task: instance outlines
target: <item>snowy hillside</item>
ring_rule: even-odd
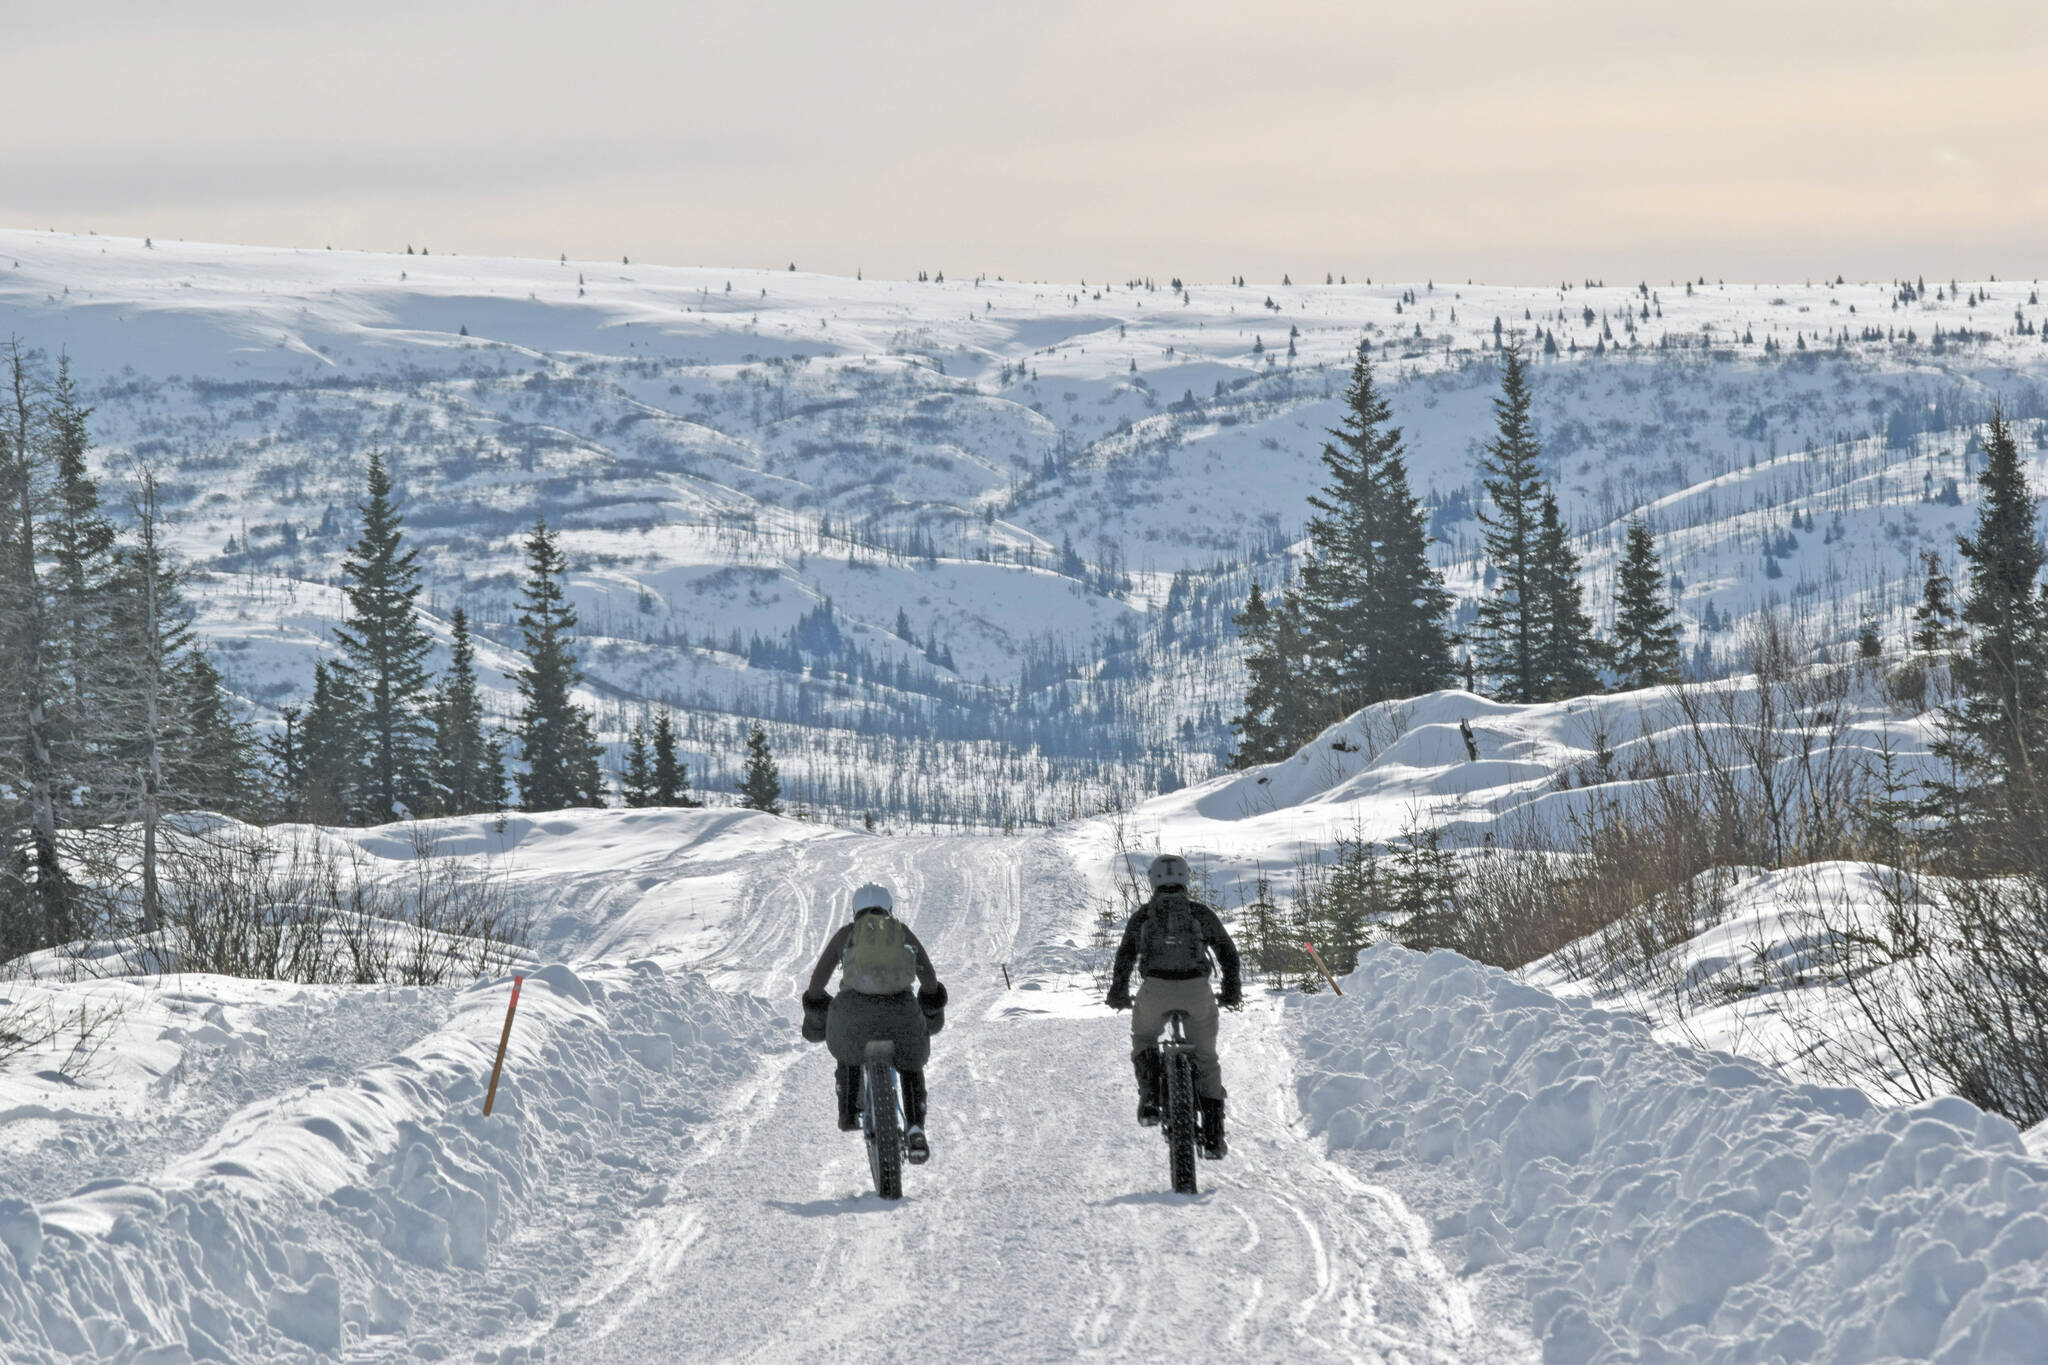
[[[73,356],[116,479],[146,460],[162,475],[183,547],[204,577],[205,628],[237,690],[262,709],[302,697],[327,624],[368,450],[390,455],[437,615],[465,604],[487,640],[510,641],[519,533],[540,512],[566,531],[593,692],[609,723],[646,698],[686,706],[694,771],[723,786],[733,771],[736,714],[773,718],[795,794],[828,810],[995,826],[1044,821],[1211,771],[1240,679],[1225,625],[1252,575],[1275,578],[1321,471],[1315,455],[1360,338],[1373,341],[1454,588],[1477,592],[1474,456],[1490,422],[1495,337],[1519,335],[1533,349],[1539,426],[1586,559],[1596,616],[1604,607],[1624,516],[1645,509],[1679,580],[1687,651],[1725,667],[1736,623],[1765,603],[1781,604],[1819,643],[1847,641],[1867,616],[1896,631],[1917,585],[1916,551],[1949,547],[1974,498],[1970,421],[2002,396],[2046,473],[2048,345],[2034,283],[1650,284],[1517,288],[1437,282],[1043,284],[990,280],[874,281],[766,271],[212,246],[0,232],[0,313],[26,344]],[[943,773],[977,774],[986,795],[939,809],[929,791]]]

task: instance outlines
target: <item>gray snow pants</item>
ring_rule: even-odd
[[[843,1065],[858,1065],[863,1061],[866,1042],[888,1040],[896,1044],[895,1060],[898,1071],[920,1071],[926,1066],[930,1052],[929,1035],[924,1016],[913,991],[891,996],[874,995],[843,988],[833,999],[826,1016],[827,1047],[836,1061]]]
[[[1151,1049],[1157,1042],[1169,1011],[1180,1010],[1189,1015],[1185,1031],[1196,1052],[1196,1087],[1199,1094],[1210,1099],[1225,1099],[1217,1047],[1221,1014],[1208,977],[1181,980],[1154,978],[1144,979],[1132,1003],[1132,1052],[1134,1057]]]

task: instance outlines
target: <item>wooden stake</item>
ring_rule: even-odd
[[[1341,997],[1343,993],[1314,947],[1312,943],[1305,940],[1304,945],[1315,964],[1336,995]]]
[[[1002,964],[1002,970],[1005,981],[1006,991],[1012,989],[1011,981],[1007,966],[1007,964]]]
[[[499,1084],[500,1077],[523,977],[516,974],[499,1043],[483,1110],[484,1117],[490,1116]]]

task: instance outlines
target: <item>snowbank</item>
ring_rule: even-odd
[[[1949,1364],[2038,1360],[2048,1348],[2048,1166],[2030,1158],[2014,1125],[1951,1097],[1910,1109],[1882,1110],[1856,1091],[1795,1084],[1755,1062],[1659,1044],[1644,1023],[1559,999],[1452,954],[1372,950],[1334,996],[1299,999],[1305,1067],[1298,1083],[1302,1111],[1335,1151],[1387,1165],[1404,1158],[1441,1173],[1430,1190],[1405,1192],[1423,1202],[1435,1193],[1439,1250],[1449,1265],[1514,1281],[1529,1301],[1547,1362],[1932,1359]]]
[[[235,1112],[212,1142],[155,1172],[90,1182],[68,1197],[40,1203],[0,1197],[0,1357],[23,1364],[79,1357],[164,1364],[193,1360],[291,1359],[396,1332],[417,1358],[445,1359],[481,1321],[504,1325],[542,1315],[553,1288],[585,1255],[565,1224],[579,1209],[661,1201],[666,1186],[645,1178],[685,1146],[719,1090],[788,1040],[765,1001],[712,988],[704,978],[643,960],[617,968],[547,966],[528,976],[493,1117],[479,1111],[510,982],[486,982],[461,993],[448,1022],[396,1056],[331,1086],[316,1058],[305,1058],[303,1085]],[[489,1287],[449,1277],[490,1264]]]

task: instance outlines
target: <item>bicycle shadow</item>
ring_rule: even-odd
[[[910,1201],[906,1199],[887,1201],[870,1192],[840,1198],[798,1202],[771,1199],[764,1202],[768,1208],[802,1217],[826,1217],[852,1213],[870,1213],[887,1212]]]

